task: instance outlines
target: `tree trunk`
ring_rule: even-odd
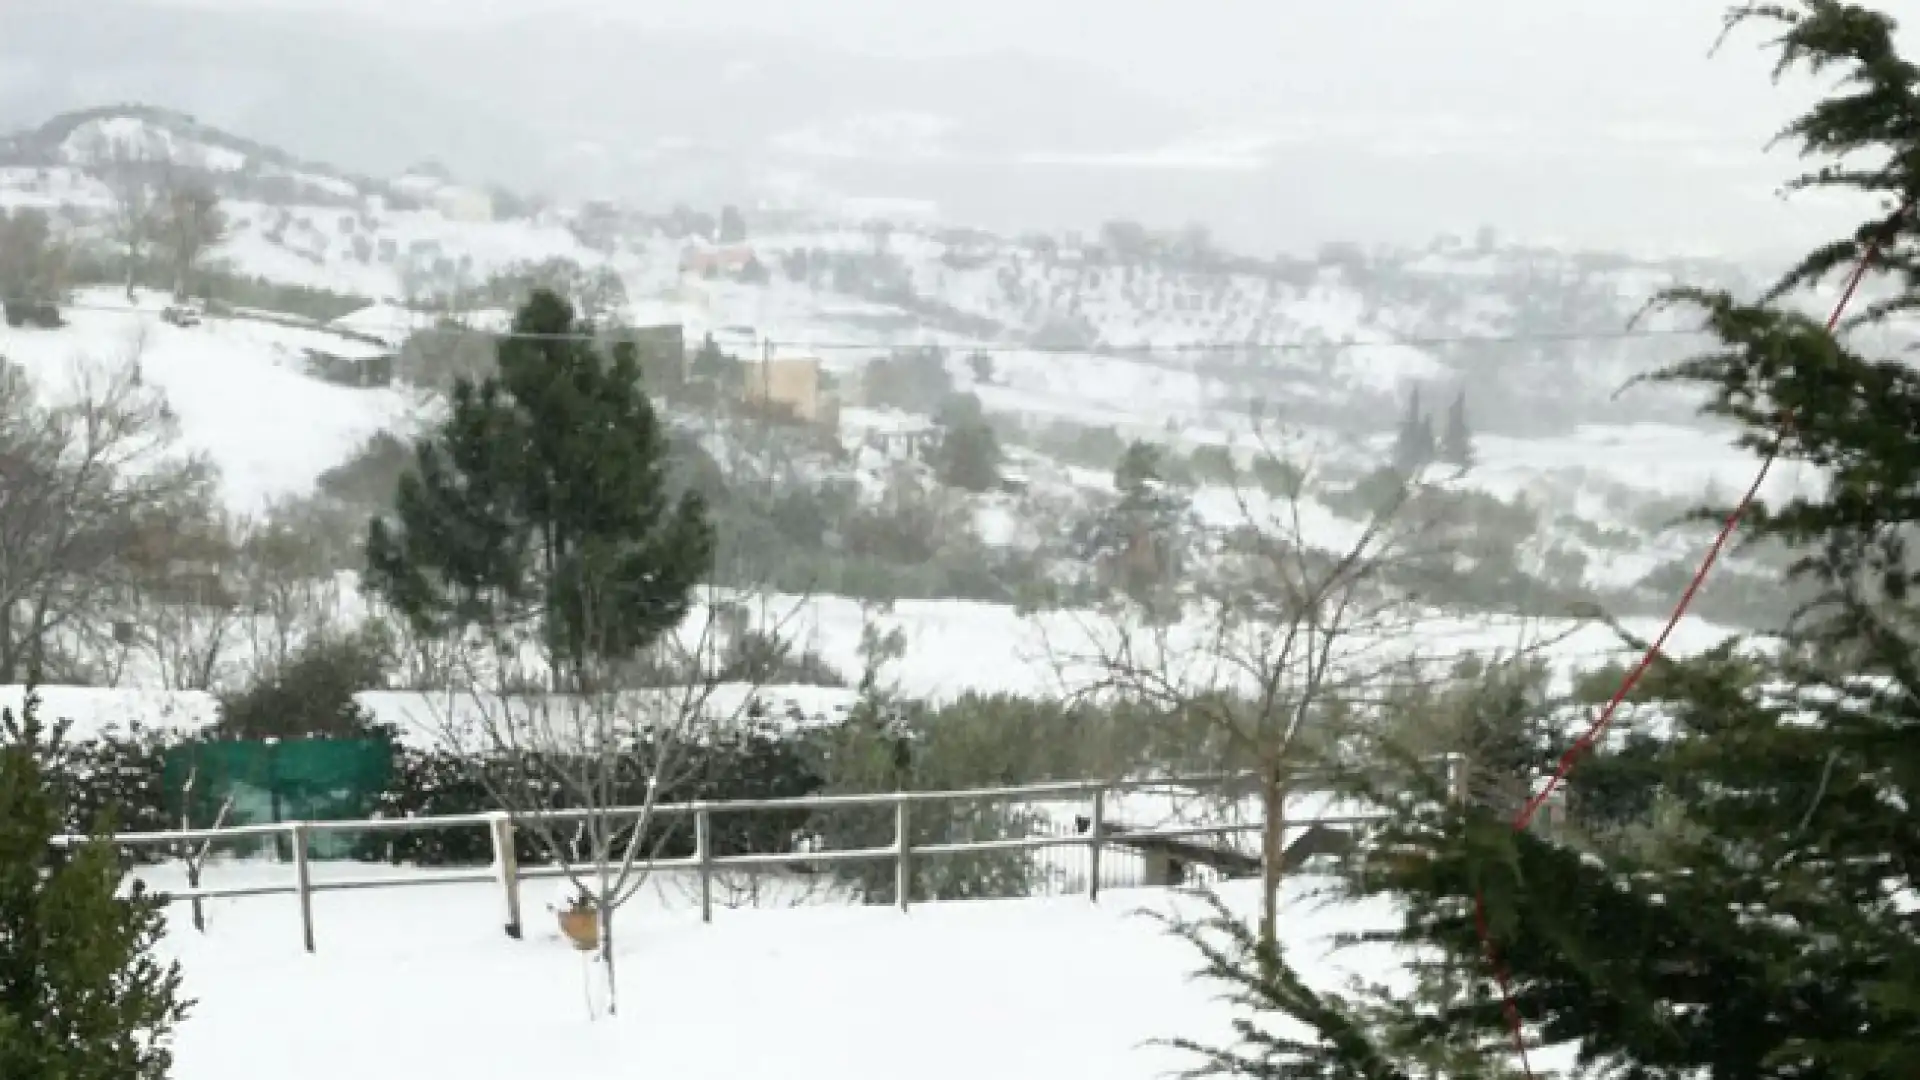
[[[205,925],[203,899],[196,895],[191,901],[191,912],[194,929],[198,932],[205,933]],[[198,890],[201,882],[201,869],[198,859],[187,861],[187,876],[189,889]]]
[[[17,659],[13,630],[13,604],[0,602],[0,685],[12,685],[18,682]]]
[[[1285,787],[1279,767],[1270,765],[1262,770],[1260,795],[1263,818],[1261,859],[1262,865],[1262,890],[1258,934],[1259,943],[1273,955],[1278,956],[1277,933],[1279,892],[1283,875],[1285,848]]]
[[[606,900],[604,892],[599,907],[600,960],[603,965],[608,996],[606,1010],[608,1016],[617,1016],[617,993],[616,970],[614,955],[614,906]]]

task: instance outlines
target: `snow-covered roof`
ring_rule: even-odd
[[[335,319],[328,325],[377,338],[397,348],[415,330],[431,327],[433,321],[431,316],[388,302],[380,301]]]

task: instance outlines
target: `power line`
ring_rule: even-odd
[[[1553,332],[1501,335],[1467,335],[1396,338],[1392,340],[1370,341],[1256,343],[1223,340],[1156,345],[1086,347],[1036,346],[1008,344],[975,345],[961,344],[954,347],[970,352],[1072,354],[1107,356],[1215,353],[1279,353],[1360,351],[1371,349],[1440,347],[1454,345],[1588,342],[1707,335],[1703,329],[1661,329],[1606,332]],[[884,349],[892,346],[852,342],[783,342],[776,339],[774,345],[826,351],[840,351]]]
[[[1155,345],[1116,345],[1089,347],[1032,344],[951,342],[928,340],[882,342],[790,340],[760,336],[752,337],[755,344],[780,350],[819,352],[886,352],[899,348],[949,347],[961,351],[1001,355],[1025,353],[1108,357],[1225,354],[1234,355],[1331,354],[1395,348],[1441,348],[1450,346],[1579,343],[1709,336],[1708,330],[1698,328],[1638,329],[1611,331],[1556,331],[1479,335],[1410,336],[1387,340],[1302,342],[1254,342],[1219,339]],[[288,316],[286,322],[260,320],[269,324],[326,333],[348,332],[372,337],[381,333],[452,332],[465,331],[501,340],[597,341],[648,328],[611,326],[596,333],[539,332],[483,329],[460,325],[458,319],[424,313],[422,322],[338,327],[320,322],[301,322],[299,316]],[[120,305],[72,303],[56,305],[63,310],[130,316],[161,317],[154,309]]]

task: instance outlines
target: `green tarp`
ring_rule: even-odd
[[[291,821],[356,819],[370,817],[389,782],[393,753],[386,742],[375,740],[297,740],[194,743],[173,748],[166,753],[163,777],[169,806],[177,820],[186,811],[194,827],[210,826],[223,803],[232,799],[224,824],[245,825]],[[353,834],[324,834],[313,838],[308,851],[312,858],[347,858],[361,838]],[[275,848],[271,840],[252,846],[255,851]]]

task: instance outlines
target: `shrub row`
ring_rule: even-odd
[[[83,832],[108,813],[116,832],[166,831],[182,827],[181,792],[170,789],[165,768],[167,752],[187,740],[139,731],[66,742],[58,768],[65,782],[69,831]],[[684,748],[676,775],[684,778],[656,794],[659,802],[800,797],[820,790],[824,783],[811,763],[809,738],[785,734],[766,723],[757,723]],[[392,762],[385,789],[373,794],[371,814],[383,818],[478,814],[502,808],[488,776],[559,777],[576,768],[570,762],[471,761],[445,750],[407,746],[388,738]],[[356,859],[430,866],[487,864],[492,857],[490,837],[483,828],[368,833],[353,849]],[[782,850],[806,823],[804,815],[730,814],[714,817],[712,840],[717,854]],[[644,841],[666,858],[691,854],[691,828],[664,815],[653,822],[658,834]],[[525,798],[529,784],[516,784],[523,801],[554,809],[579,805],[556,781]],[[637,768],[621,778],[612,795],[616,804],[639,805],[646,797],[645,776]],[[518,857],[527,862],[548,860],[533,830],[520,830]],[[168,857],[170,853],[145,848],[128,853],[143,862]],[[634,747],[631,760],[646,761],[647,747]],[[193,823],[208,825],[203,813]]]

